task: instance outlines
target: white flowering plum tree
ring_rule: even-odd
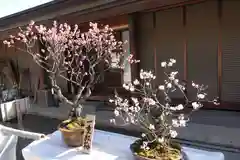
[[[107,25],[101,28],[99,28],[97,23],[90,23],[88,31],[82,33],[77,24],[72,27],[68,23],[58,24],[55,20],[51,28],[43,25],[36,25],[33,21],[24,29],[20,29],[19,33],[15,36],[11,35],[9,39],[3,42],[9,47],[14,47],[19,50],[27,53],[32,56],[33,60],[48,73],[51,83],[52,92],[57,95],[60,100],[72,106],[72,116],[79,116],[82,109],[81,100],[90,96],[94,86],[98,81],[103,72],[111,68],[113,56],[117,58],[117,67],[122,68],[124,52],[123,47],[123,42],[115,40],[114,31]],[[77,86],[77,91],[72,99],[68,99],[62,92],[62,88],[59,86],[58,81],[59,78],[70,82]],[[43,47],[36,51],[34,46],[40,43]],[[131,61],[132,56],[127,58]]]
[[[218,99],[211,100],[207,99],[207,94],[206,92],[207,86],[197,84],[192,81],[192,87],[196,89],[196,100],[191,100],[187,97],[185,93],[186,87],[186,83],[184,83],[178,79],[178,72],[174,70],[172,66],[176,63],[176,59],[171,59],[167,62],[162,62],[161,66],[164,70],[164,74],[166,78],[162,85],[156,86],[154,83],[155,78],[154,74],[150,71],[140,71],[140,80],[136,79],[131,83],[127,84],[123,84],[123,86],[127,91],[131,92],[133,96],[125,99],[121,97],[116,93],[113,99],[108,100],[116,106],[114,113],[123,120],[123,125],[129,124],[133,124],[141,127],[143,131],[141,140],[136,142],[137,148],[135,147],[136,152],[140,153],[143,156],[152,155],[149,157],[153,157],[157,154],[166,153],[172,150],[171,143],[171,139],[176,137],[178,134],[175,128],[181,127],[185,127],[187,122],[189,121],[189,115],[193,112],[204,106],[202,102],[211,102],[217,105],[218,103]],[[172,103],[172,99],[168,94],[177,90],[180,90],[184,98],[183,104],[176,104]],[[191,107],[192,109],[190,113],[184,114],[183,110],[188,107]],[[116,123],[115,119],[111,119],[111,122]],[[158,149],[155,148],[158,146]]]

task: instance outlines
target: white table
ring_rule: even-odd
[[[130,144],[137,138],[109,132],[95,130],[93,144],[93,149],[91,154],[83,154],[75,148],[70,148],[65,145],[62,139],[61,134],[59,131],[54,132],[50,137],[38,140],[33,142],[22,150],[23,157],[27,160],[86,160],[133,160],[132,154],[129,148]],[[187,160],[224,160],[224,155],[219,152],[210,152],[191,148],[183,147],[183,149],[187,156]]]

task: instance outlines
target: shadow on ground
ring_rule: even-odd
[[[40,116],[32,115],[25,115],[23,119],[23,130],[35,132],[47,134],[49,134],[53,132],[57,129],[57,126],[60,122],[60,120],[48,118]],[[26,146],[34,140],[19,138],[17,146],[17,160],[24,160],[22,156],[21,150]],[[18,129],[19,128],[18,125],[17,120],[11,120],[13,121],[3,123],[1,124],[8,126]]]

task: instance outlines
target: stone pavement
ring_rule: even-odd
[[[224,148],[224,149],[236,152],[240,152],[240,137],[239,139],[240,131],[240,116],[240,112],[223,111],[211,110],[200,110],[200,111],[193,113],[191,121],[186,128],[180,128],[179,133],[178,139],[185,142],[190,144],[192,143],[196,143],[200,144],[204,146],[210,145],[211,147],[215,146],[215,148]],[[98,126],[123,128],[128,131],[133,132],[140,131],[138,127],[132,126],[126,126],[122,127],[118,126],[113,126],[109,121],[114,115],[111,107],[106,105],[102,102],[95,101],[91,101],[84,104],[84,109],[83,114],[87,113],[91,113],[96,115],[97,125]],[[61,104],[59,108],[51,107],[41,107],[35,104],[32,104],[29,114],[37,115],[60,119],[62,120],[66,118],[70,107]]]

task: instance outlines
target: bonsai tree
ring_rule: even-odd
[[[123,84],[123,87],[128,91],[132,93],[132,97],[128,98],[121,98],[116,91],[114,98],[109,100],[112,103],[116,106],[114,113],[123,120],[124,124],[133,124],[141,127],[143,131],[141,139],[135,142],[131,147],[134,153],[138,156],[147,157],[151,159],[159,159],[180,160],[181,158],[181,154],[180,147],[172,143],[172,139],[178,135],[176,129],[180,127],[185,127],[189,119],[189,115],[203,106],[203,102],[211,102],[217,105],[219,100],[215,99],[211,101],[207,99],[207,94],[206,92],[207,86],[197,84],[192,81],[192,86],[196,91],[196,99],[192,101],[187,96],[185,93],[186,89],[186,83],[181,81],[177,78],[178,72],[172,69],[177,60],[171,59],[167,62],[162,62],[161,65],[164,70],[165,79],[162,85],[157,86],[154,82],[155,78],[154,74],[150,71],[140,71],[140,79],[133,80],[133,83]],[[182,95],[183,100],[182,103],[174,103],[174,99],[170,97],[171,93],[177,90],[179,90]],[[116,123],[115,119],[111,119],[111,122]]]
[[[98,81],[103,72],[111,68],[113,56],[117,57],[117,67],[121,68],[124,67],[122,64],[124,54],[122,42],[115,39],[113,30],[107,25],[99,29],[97,23],[89,23],[90,29],[86,32],[82,33],[77,25],[71,26],[65,23],[63,24],[59,24],[54,20],[53,26],[49,28],[43,25],[36,25],[33,21],[24,29],[20,29],[19,33],[15,36],[11,35],[9,39],[3,42],[9,47],[14,47],[21,51],[27,52],[39,66],[45,70],[48,74],[50,79],[52,91],[61,101],[72,106],[72,110],[69,116],[74,117],[79,116],[82,110],[81,100],[88,98],[91,94],[93,87]],[[76,90],[73,98],[67,98],[63,93],[62,89],[58,83],[59,77],[74,84]],[[36,49],[36,47],[40,43],[40,49]]]

